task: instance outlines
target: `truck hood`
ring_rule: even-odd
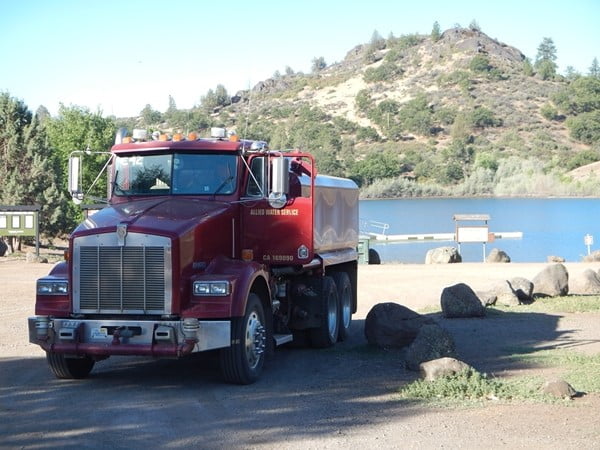
[[[113,230],[119,223],[125,223],[131,231],[148,232],[160,230],[160,234],[175,236],[181,236],[196,227],[200,223],[222,214],[230,208],[230,204],[214,201],[185,198],[159,198],[139,200],[108,206],[89,217],[75,229],[74,234],[91,230],[99,231],[107,228]]]

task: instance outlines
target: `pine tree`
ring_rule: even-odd
[[[435,21],[430,35],[432,40],[435,42],[437,42],[441,37],[441,31],[439,23],[436,21]]]
[[[600,79],[600,67],[598,61],[599,60],[595,57],[592,62],[592,64],[589,69],[589,76],[595,78]]]
[[[557,58],[556,54],[557,52],[556,48],[551,38],[545,37],[538,47],[538,51],[534,67],[542,79],[546,80],[554,78],[556,74],[557,66],[555,62]]]

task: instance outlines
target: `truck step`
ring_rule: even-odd
[[[289,342],[292,342],[293,338],[293,334],[274,334],[273,337],[275,341],[275,345],[278,346],[282,345]]]

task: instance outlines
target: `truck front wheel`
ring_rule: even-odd
[[[324,348],[332,346],[337,342],[339,330],[339,315],[340,311],[338,295],[336,285],[332,277],[326,275],[322,280],[322,288],[320,302],[320,310],[321,324],[316,328],[310,329],[310,338],[312,346],[318,348]]]
[[[266,323],[263,307],[259,297],[253,293],[249,294],[245,315],[240,318],[232,319],[231,346],[221,350],[220,357],[221,368],[225,379],[229,382],[239,384],[250,384],[256,381],[262,372],[265,360],[267,337]]]
[[[82,358],[68,358],[63,354],[47,352],[46,357],[48,363],[52,371],[57,378],[64,379],[79,379],[86,378],[94,367],[95,361],[87,356]]]

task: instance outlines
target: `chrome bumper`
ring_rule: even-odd
[[[196,319],[184,319],[180,321],[93,320],[61,319],[36,316],[28,318],[29,332],[29,342],[40,345],[44,350],[57,353],[104,356],[119,355],[140,355],[160,357],[179,357],[189,353],[211,350],[231,346],[231,321],[200,321]]]

